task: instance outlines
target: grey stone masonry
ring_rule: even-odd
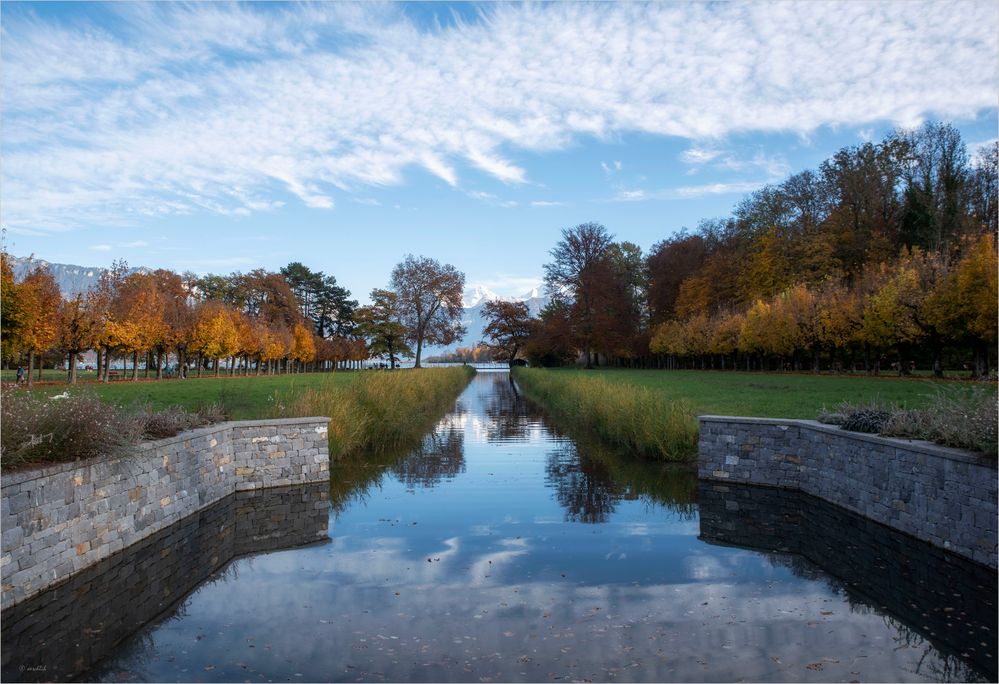
[[[111,459],[93,459],[4,475],[0,484],[0,576],[4,609],[129,546],[234,492],[329,480],[328,417],[303,418],[226,422],[139,445],[127,456]]]
[[[844,431],[837,427],[812,421],[716,416],[700,416],[699,469],[700,479],[763,485],[800,490],[992,568],[997,568],[997,466],[994,458],[919,441],[897,439]]]

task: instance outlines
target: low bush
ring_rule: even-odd
[[[65,394],[49,397],[15,388],[7,388],[0,398],[0,467],[7,470],[92,458],[99,456],[112,457],[121,455],[131,446],[142,440],[169,437],[182,431],[226,419],[222,406],[212,405],[192,414],[176,406],[156,413],[147,407],[124,408],[104,402],[89,393]]]
[[[596,437],[611,445],[648,458],[671,461],[688,460],[696,454],[698,429],[696,418],[686,402],[669,400],[660,393],[640,387],[611,382],[601,377],[534,369],[517,368],[513,370],[515,379],[526,396],[546,409],[556,420]]]
[[[308,416],[330,416],[328,437],[331,457],[337,457],[364,450],[380,452],[397,448],[409,442],[417,443],[450,407],[475,373],[471,366],[453,368],[366,372],[349,384],[331,382],[293,394],[282,393],[276,394],[274,416],[279,417]]]
[[[938,387],[927,406],[918,410],[876,404],[861,406],[844,403],[831,412],[822,413],[818,419],[822,422],[839,425],[846,430],[874,433],[887,436],[930,441],[941,445],[980,452],[995,458],[997,454],[997,429],[999,425],[996,394],[986,387]]]

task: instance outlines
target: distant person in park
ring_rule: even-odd
[[[21,384],[24,380],[24,368],[19,365],[16,372],[16,384]]]

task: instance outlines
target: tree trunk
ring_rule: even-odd
[[[418,338],[417,343],[417,348],[416,352],[414,368],[421,368],[421,358],[423,341],[422,338]]]
[[[219,357],[215,357],[213,360],[214,366],[214,377],[219,377],[219,370],[220,372],[219,361],[220,361]]]
[[[32,379],[33,368],[34,358],[34,351],[29,349],[29,356],[27,374],[26,373],[27,381],[27,387],[31,388],[33,384]]]
[[[74,351],[69,353],[69,383],[74,385],[77,384],[77,352]]]
[[[156,356],[156,379],[158,380],[162,379],[163,352],[162,350],[158,350]]]
[[[137,381],[138,377],[138,364],[139,352],[134,350],[133,355],[133,362],[132,377],[132,381]]]
[[[938,378],[943,378],[942,365],[942,346],[941,341],[938,335],[933,335],[931,340],[933,356],[933,375]]]
[[[202,377],[202,373],[203,359],[201,354],[198,354],[197,359],[198,370],[197,375],[199,379]]]

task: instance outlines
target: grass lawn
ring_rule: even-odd
[[[149,402],[155,410],[177,405],[193,410],[202,405],[220,402],[225,406],[232,419],[267,418],[273,415],[274,395],[289,396],[306,389],[317,389],[328,383],[339,385],[349,383],[364,372],[338,372],[334,373],[313,373],[234,377],[190,377],[185,380],[172,379],[157,381],[140,379],[136,382],[120,380],[109,383],[81,382],[75,388],[62,383],[37,385],[34,391],[50,396],[67,391],[73,392],[90,391],[102,399],[120,405]]]
[[[791,373],[771,374],[722,371],[677,371],[606,369],[593,370],[561,369],[552,372],[568,374],[595,375],[609,381],[642,386],[664,394],[669,398],[686,401],[697,415],[743,415],[748,416],[814,419],[824,408],[832,409],[842,402],[861,403],[875,401],[900,405],[910,409],[924,407],[939,386],[957,392],[965,388],[988,386],[990,384],[920,378],[874,377],[864,375],[850,376],[844,375],[832,376]]]

